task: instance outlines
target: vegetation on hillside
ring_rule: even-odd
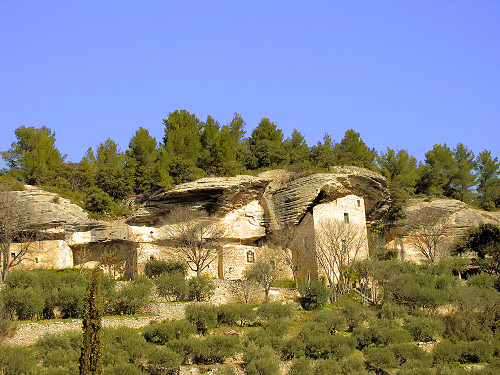
[[[377,298],[371,303],[363,305],[355,292],[345,296],[338,302],[323,309],[322,303],[316,304],[313,311],[305,311],[296,303],[267,303],[256,307],[249,305],[215,305],[194,303],[186,305],[186,320],[154,322],[139,330],[127,328],[104,329],[104,345],[103,356],[104,374],[176,374],[180,365],[197,366],[203,374],[213,369],[218,374],[234,374],[236,370],[249,374],[279,374],[280,363],[289,362],[287,374],[465,374],[464,365],[478,364],[473,374],[498,374],[500,339],[497,320],[500,313],[500,293],[495,289],[493,276],[486,274],[472,276],[465,280],[458,275],[467,267],[459,258],[447,258],[438,262],[422,265],[392,261],[369,261],[365,266],[375,281]],[[71,332],[60,335],[49,335],[42,338],[33,346],[24,348],[0,347],[0,367],[5,374],[77,374],[82,332]],[[315,298],[322,300],[324,296],[312,293],[308,302]]]
[[[461,143],[452,148],[445,144],[437,144],[425,154],[425,161],[419,162],[405,150],[388,150],[379,152],[367,146],[356,131],[348,130],[340,141],[335,143],[327,133],[316,145],[308,146],[302,134],[295,129],[287,139],[275,123],[264,117],[250,135],[245,137],[245,122],[237,113],[229,124],[222,125],[210,116],[204,122],[185,110],[177,110],[164,119],[164,137],[159,141],[153,138],[146,129],[140,127],[131,138],[127,150],[121,151],[112,139],[105,140],[94,149],[90,147],[79,163],[68,162],[55,146],[55,134],[50,128],[18,127],[15,132],[15,140],[10,149],[1,153],[8,165],[8,171],[0,174],[0,185],[4,188],[15,189],[20,187],[17,181],[41,186],[71,199],[93,214],[101,217],[127,214],[126,197],[133,195],[147,195],[159,188],[168,187],[205,176],[228,176],[245,173],[253,173],[272,168],[287,168],[297,171],[328,171],[331,166],[352,165],[379,172],[387,178],[393,201],[389,219],[397,219],[401,212],[401,206],[405,200],[417,194],[426,196],[451,197],[491,210],[500,208],[500,162],[487,149],[476,155]]]

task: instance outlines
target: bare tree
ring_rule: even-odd
[[[225,233],[225,228],[218,223],[203,210],[195,210],[183,207],[179,207],[172,210],[168,216],[167,220],[171,223],[167,230],[172,239],[172,244],[176,252],[187,261],[189,268],[196,273],[197,277],[200,277],[202,272],[218,257],[223,250],[220,241]]]
[[[14,193],[4,191],[0,193],[0,246],[2,267],[1,270],[1,281],[4,282],[11,268],[21,264],[24,261],[30,261],[35,262],[32,258],[33,252],[33,245],[37,238],[35,231],[30,231],[27,225],[27,219],[30,215],[31,208],[18,204]]]
[[[332,302],[338,299],[339,295],[342,295],[349,291],[350,285],[351,273],[349,267],[352,262],[359,260],[361,251],[366,247],[366,239],[365,232],[362,227],[354,224],[347,224],[341,221],[329,219],[320,222],[316,232],[316,254],[318,263],[328,280],[331,290],[331,298]]]
[[[432,262],[438,259],[442,254],[441,245],[445,239],[445,222],[442,219],[435,224],[426,226],[422,225],[418,227],[414,233],[410,238],[410,243],[423,255]]]
[[[282,274],[284,266],[285,268],[284,261],[280,256],[280,252],[275,249],[269,248],[264,248],[262,254],[258,260],[245,271],[245,276],[246,280],[253,281],[259,284],[264,288],[265,296],[265,302],[269,302],[269,293],[272,285]]]
[[[273,232],[270,237],[270,245],[278,250],[279,255],[282,261],[291,271],[295,282],[297,283],[299,271],[306,266],[311,256],[312,252],[306,251],[304,248],[304,244],[302,240],[304,239],[303,230],[294,225],[290,225],[284,228]]]

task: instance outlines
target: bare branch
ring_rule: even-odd
[[[195,210],[184,207],[176,207],[170,213],[167,218],[170,225],[167,226],[167,232],[170,236],[172,245],[177,253],[183,257],[187,262],[190,269],[197,273],[197,277],[201,277],[201,272],[207,268],[218,256],[222,250],[220,242],[225,233],[225,227],[218,223],[203,210]]]
[[[440,254],[440,246],[445,238],[445,223],[442,219],[435,224],[430,226],[421,225],[416,231],[410,238],[411,244],[423,255],[432,262],[439,258]]]

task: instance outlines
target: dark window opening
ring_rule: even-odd
[[[150,256],[149,260],[152,261],[156,260],[155,259],[154,256]]]
[[[250,263],[254,263],[255,261],[255,256],[253,251],[247,251],[247,262]]]
[[[344,222],[347,224],[349,224],[349,215],[348,213],[344,213]]]

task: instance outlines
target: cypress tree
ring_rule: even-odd
[[[102,375],[103,371],[103,350],[102,327],[101,317],[102,313],[102,306],[100,290],[101,282],[100,264],[93,270],[85,295],[83,319],[83,343],[81,349],[81,356],[79,360],[79,370],[80,375]]]

